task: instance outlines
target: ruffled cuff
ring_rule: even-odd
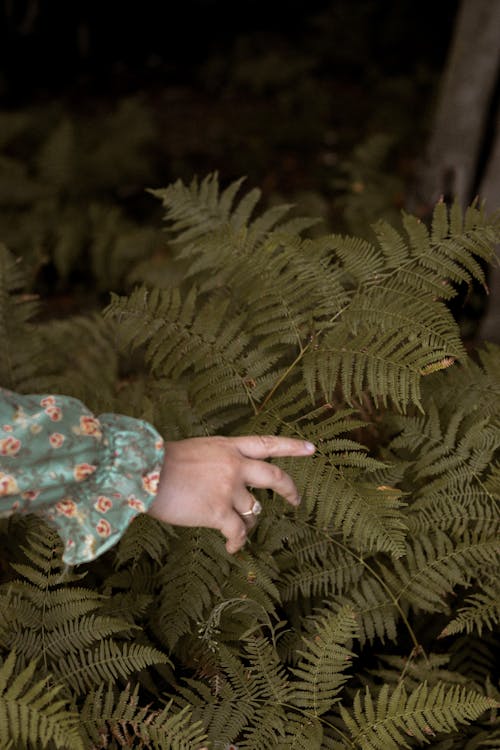
[[[97,469],[80,483],[68,486],[68,493],[43,514],[55,525],[65,544],[63,561],[71,565],[91,561],[112,547],[120,538],[134,517],[148,510],[156,495],[164,456],[164,442],[153,427],[146,422],[121,415],[106,414],[98,416],[103,433]]]

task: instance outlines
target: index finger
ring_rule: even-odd
[[[275,436],[271,435],[252,435],[248,436],[240,436],[230,439],[243,456],[250,458],[261,459],[276,457],[299,456],[305,456],[313,454],[316,450],[314,445],[309,442],[293,438]]]

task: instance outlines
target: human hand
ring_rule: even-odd
[[[215,436],[182,440],[165,444],[165,457],[157,494],[149,512],[153,517],[173,525],[196,527],[201,526],[220,530],[226,539],[227,552],[234,553],[244,545],[248,531],[255,523],[255,515],[240,515],[251,511],[255,501],[247,487],[271,489],[283,497],[292,505],[298,505],[300,500],[296,486],[290,476],[277,466],[266,462],[266,458],[292,456],[307,456],[314,453],[315,447],[311,444],[297,439],[273,436],[253,436],[225,437]]]

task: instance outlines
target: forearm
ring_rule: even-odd
[[[163,440],[149,423],[121,415],[105,414],[97,418],[79,401],[70,397],[54,395],[21,395],[0,389],[0,506],[2,514],[36,512],[55,524],[65,544],[64,558],[69,564],[91,560],[116,543],[132,519],[139,513],[147,510],[155,496],[163,460]]]

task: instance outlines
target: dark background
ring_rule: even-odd
[[[397,143],[398,151],[389,167],[407,183],[411,176],[414,160],[422,153],[458,4],[455,0],[417,3],[409,0],[318,0],[282,2],[207,0],[176,2],[69,2],[62,0],[1,0],[0,5],[0,105],[5,111],[42,106],[57,100],[73,113],[111,112],[117,101],[135,95],[142,97],[155,121],[156,169],[151,170],[151,185],[217,169],[226,181],[244,174],[268,193],[277,192],[293,196],[299,190],[315,190],[328,199],[340,174],[334,174],[337,164],[370,134],[384,133]]]
[[[317,216],[331,229],[368,236],[372,222],[382,217],[397,223],[427,141],[458,5],[455,0],[416,3],[412,0],[317,0],[284,2],[201,0],[178,2],[71,2],[60,0],[0,0],[0,238],[32,268],[32,288],[46,296],[65,298],[63,311],[84,311],[85,304],[101,304],[108,290],[127,291],[132,263],[162,251],[155,234],[163,221],[160,208],[146,189],[162,187],[179,178],[188,181],[217,170],[222,185],[245,175],[247,188],[259,186],[267,202],[293,202],[304,213]],[[88,291],[97,289],[97,301]]]
[[[365,75],[367,68],[377,67],[387,75],[411,73],[417,63],[439,68],[443,62],[457,5],[454,0],[441,0],[437,3],[387,0],[350,2],[346,0],[292,0],[287,3],[257,0],[234,2],[223,0],[186,0],[182,2],[70,2],[62,0],[2,0],[0,13],[3,99],[7,104],[18,105],[40,97],[56,95],[114,95],[144,87],[197,83],[200,68],[211,56],[228,53],[238,38],[244,35],[268,35],[268,44],[285,42],[300,52],[312,53],[318,60],[317,74],[348,80]]]

